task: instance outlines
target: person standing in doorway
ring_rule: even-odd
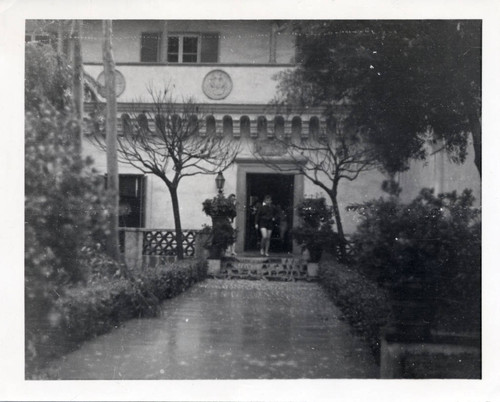
[[[256,222],[255,226],[260,232],[262,237],[261,240],[261,246],[260,251],[261,255],[269,256],[269,251],[270,243],[275,217],[274,206],[273,208],[271,196],[266,195],[262,204],[258,210],[256,216]]]

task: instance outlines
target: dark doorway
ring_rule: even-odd
[[[144,227],[144,210],[143,205],[144,177],[140,175],[119,175],[119,227]]]
[[[276,218],[271,239],[270,251],[278,253],[283,252],[292,252],[291,228],[293,227],[293,206],[294,184],[294,175],[290,174],[261,174],[247,173],[246,203],[247,204],[246,215],[245,251],[257,251],[260,247],[260,233],[255,228],[255,215],[258,207],[262,202],[266,194],[272,197],[273,204],[276,208]]]
[[[139,228],[144,227],[144,176],[140,175],[119,175],[119,227],[132,227]],[[122,252],[124,251],[125,233],[122,231],[119,232],[119,238],[120,248]]]

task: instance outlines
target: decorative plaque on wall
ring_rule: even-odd
[[[229,75],[225,71],[221,70],[211,70],[205,77],[202,84],[202,88],[205,95],[209,98],[215,100],[220,100],[226,98],[230,93],[232,89],[232,81]]]

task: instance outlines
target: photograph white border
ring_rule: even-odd
[[[2,278],[0,282],[0,400],[144,401],[148,400],[203,401],[320,401],[324,400],[347,401],[497,401],[500,397],[500,366],[498,338],[500,334],[499,299],[498,241],[500,237],[498,215],[500,200],[498,189],[499,116],[500,28],[500,3],[496,0],[434,0],[430,1],[388,0],[339,1],[335,0],[217,0],[183,0],[130,0],[126,1],[0,0],[0,109],[3,152],[0,164],[7,183],[2,200],[2,228],[0,235]],[[24,19],[75,19],[370,19],[482,19],[483,23],[483,191],[482,199],[483,231],[483,380],[266,380],[184,381],[25,381],[24,376],[24,224],[24,105]]]

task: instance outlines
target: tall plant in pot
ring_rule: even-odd
[[[301,225],[293,230],[292,234],[294,238],[302,247],[307,249],[309,253],[308,275],[312,277],[317,276],[317,271],[318,263],[322,256],[323,250],[333,248],[335,244],[336,236],[332,229],[334,221],[332,217],[332,208],[326,204],[325,198],[306,198],[297,207],[299,216],[301,220]]]
[[[220,259],[225,249],[235,241],[235,231],[231,225],[231,221],[236,215],[236,207],[233,201],[222,194],[220,194],[211,199],[206,199],[203,203],[203,212],[212,218],[212,227],[210,231],[210,237],[206,246],[209,250],[209,259]]]

